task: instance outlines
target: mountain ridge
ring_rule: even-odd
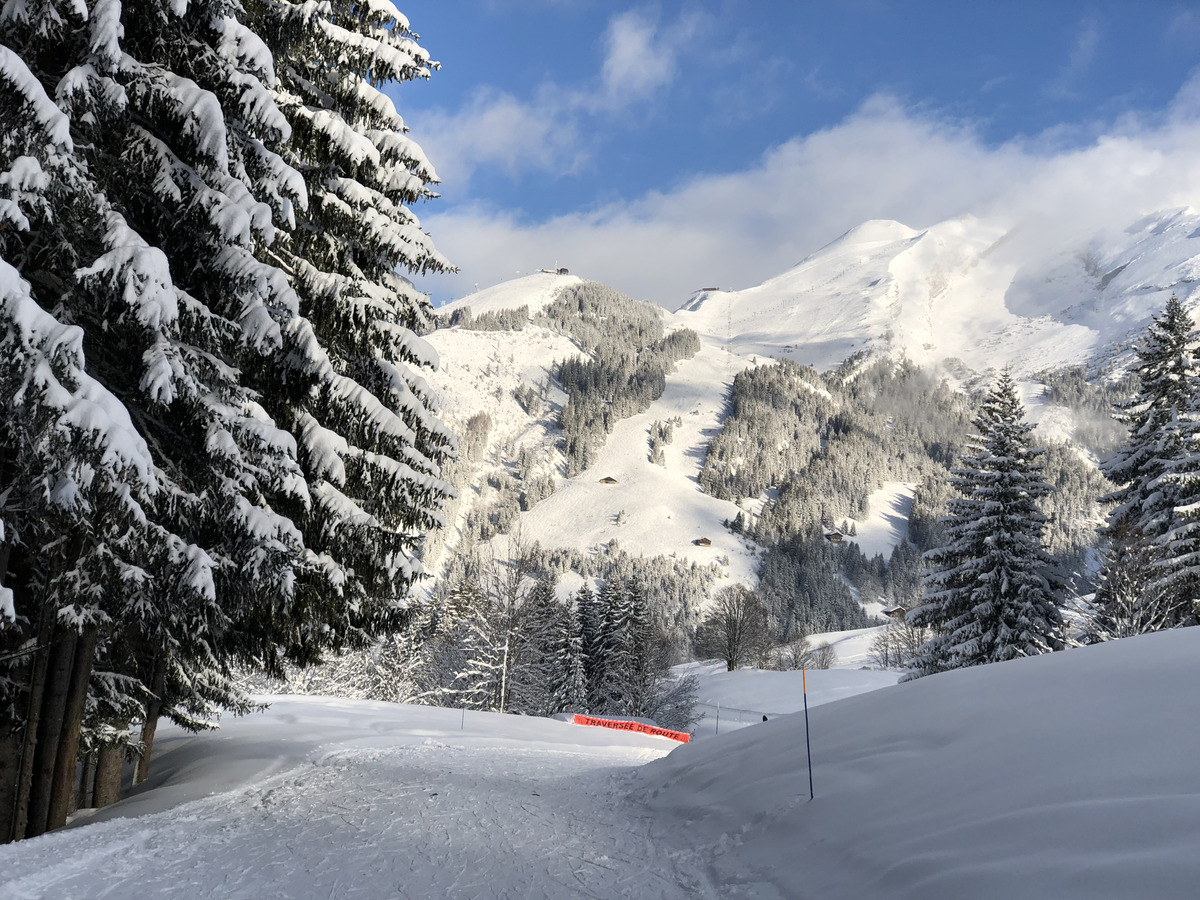
[[[540,273],[503,283],[442,308],[485,312],[530,307],[530,321],[520,331],[474,331],[444,327],[427,336],[448,366],[430,379],[450,417],[461,426],[471,414],[484,413],[492,424],[480,459],[472,461],[456,522],[438,540],[451,550],[465,537],[465,517],[496,499],[496,484],[517,468],[516,458],[535,459],[539,477],[553,480],[555,491],[516,515],[525,539],[590,555],[614,542],[636,554],[674,556],[706,565],[720,563],[727,580],[754,584],[758,550],[723,525],[740,513],[755,514],[770,497],[719,500],[702,492],[699,483],[708,443],[724,426],[728,393],[738,372],[780,356],[829,372],[855,354],[904,358],[969,390],[1008,364],[1017,373],[1030,420],[1040,425],[1042,440],[1070,441],[1077,423],[1071,410],[1049,402],[1042,372],[1086,364],[1095,379],[1117,375],[1128,363],[1134,341],[1173,292],[1193,311],[1200,302],[1200,213],[1182,207],[1149,215],[1118,232],[1099,235],[1073,252],[1031,256],[1019,230],[967,216],[919,230],[888,220],[872,220],[850,230],[785,272],[743,291],[699,291],[679,311],[662,313],[667,329],[691,328],[701,336],[701,352],[666,376],[666,392],[644,412],[616,422],[592,466],[573,478],[566,478],[556,418],[567,398],[552,381],[557,361],[582,351],[570,338],[533,321],[562,285],[580,283],[576,277]],[[652,430],[669,420],[674,438],[655,465],[649,446]],[[863,535],[874,546],[902,539],[903,528],[895,527],[884,537]],[[536,390],[541,399],[529,410],[515,399]],[[880,516],[873,510],[860,524]]]

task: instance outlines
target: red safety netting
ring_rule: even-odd
[[[630,731],[665,737],[684,743],[688,743],[691,737],[688,733],[669,730],[637,722],[606,719],[575,714],[573,724],[603,727],[619,730]]]

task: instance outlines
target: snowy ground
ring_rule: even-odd
[[[621,791],[618,776],[679,746],[675,741],[543,720],[363,702],[289,697],[273,698],[270,712],[226,723],[218,733],[193,737],[167,732],[157,766],[159,786],[107,811],[105,816],[142,815],[135,819],[114,818],[0,849],[0,897],[57,899],[110,897],[237,898],[541,898],[578,897],[680,898],[693,896],[699,864],[648,839],[649,817]],[[215,790],[226,792],[173,805]]]
[[[819,900],[1035,898],[1039,900],[1194,900],[1200,879],[1200,787],[1195,758],[1200,742],[1200,695],[1194,690],[1200,630],[1193,628],[928,678],[822,704],[819,700],[880,674],[844,669],[809,674],[814,800],[808,800],[804,715],[787,715],[688,744],[537,719],[316,698],[277,698],[268,713],[227,722],[219,732],[191,737],[166,730],[154,784],[93,823],[0,849],[0,898],[356,898],[813,898]],[[704,673],[704,692],[747,710],[796,708],[795,673]]]
[[[788,716],[687,747],[641,769],[637,782],[657,816],[656,834],[687,834],[690,848],[708,848],[709,876],[727,897],[839,900],[1013,900],[1128,900],[1132,898],[1195,900],[1200,884],[1200,782],[1196,761],[1200,738],[1200,694],[1194,688],[1200,649],[1200,628],[1189,628],[1035,658],[938,675],[821,706],[810,712],[815,799],[809,800],[803,716]]]
[[[829,670],[811,670],[805,676],[799,671],[783,672],[751,669],[727,672],[724,663],[698,663],[677,667],[679,672],[696,674],[700,679],[698,708],[706,717],[695,727],[696,740],[700,741],[746,727],[762,723],[764,714],[770,720],[782,715],[800,712],[804,707],[803,684],[807,680],[808,704],[810,708],[895,684],[900,676],[897,672],[842,667]],[[858,632],[843,632],[819,637],[849,645],[878,629],[863,629]]]

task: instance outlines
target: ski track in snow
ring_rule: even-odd
[[[455,747],[429,738],[422,744],[383,749],[342,749],[250,788],[198,801],[172,812],[134,819],[119,819],[45,836],[0,859],[2,900],[140,897],[235,900],[239,898],[457,898],[700,898],[716,896],[687,851],[660,849],[650,837],[650,817],[622,791],[624,773],[656,752],[615,748],[576,751]]]

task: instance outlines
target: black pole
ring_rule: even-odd
[[[806,683],[806,669],[802,668],[802,680],[804,704],[807,755],[810,792],[810,799],[814,799],[811,752],[811,746],[809,732],[809,722]]]

